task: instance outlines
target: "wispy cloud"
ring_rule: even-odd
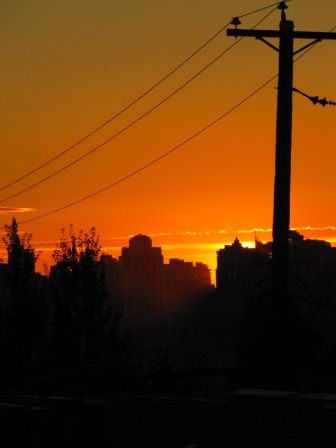
[[[207,230],[201,231],[185,230],[186,231],[167,232],[147,233],[145,234],[152,238],[159,237],[183,236],[199,236],[218,235],[222,235],[227,234],[227,230],[221,229],[217,231],[213,231]],[[102,238],[103,241],[126,240],[135,236],[137,234],[128,234],[130,235],[118,236],[106,237]]]
[[[331,225],[327,226],[317,227],[306,225],[308,226],[296,227],[291,227],[291,230],[302,231],[336,231],[336,226]],[[243,229],[237,230],[237,233],[242,234],[249,234],[257,232],[258,233],[271,233],[273,229],[269,228],[252,228],[250,229]]]
[[[226,230],[222,229],[218,231],[203,230],[205,231],[194,231],[190,230],[174,232],[164,232],[149,234],[150,237],[169,236],[203,236],[214,235],[218,235],[227,234]]]
[[[250,229],[243,229],[237,230],[237,233],[242,234],[248,234],[257,232],[262,233],[267,233],[272,232],[272,229],[268,228],[254,228]]]
[[[293,227],[292,230],[296,230],[311,231],[336,231],[336,226],[330,225],[331,226],[317,227],[308,226],[300,227]]]
[[[222,248],[222,244],[218,243],[182,243],[180,244],[162,244],[162,248],[166,250],[186,249],[190,249],[215,250]]]
[[[0,214],[8,214],[23,213],[28,212],[35,211],[35,209],[26,207],[0,207]]]

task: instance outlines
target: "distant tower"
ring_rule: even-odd
[[[124,318],[136,325],[144,325],[157,321],[162,315],[163,311],[163,256],[160,247],[152,247],[152,240],[147,236],[139,234],[130,239],[129,243],[129,247],[123,248],[119,261],[124,312]]]

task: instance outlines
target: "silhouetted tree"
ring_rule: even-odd
[[[47,306],[46,299],[38,283],[38,278],[35,274],[35,263],[39,255],[31,245],[31,234],[26,233],[19,235],[17,222],[14,218],[11,224],[5,226],[6,234],[3,239],[8,253],[8,285],[6,297],[2,302],[3,343],[7,350],[7,357],[4,368],[8,368],[7,374],[11,374],[11,378],[22,379],[28,376],[37,369],[40,362],[42,346],[46,339],[46,326]]]
[[[112,340],[118,324],[119,317],[106,303],[107,294],[105,288],[104,273],[99,262],[101,254],[101,247],[99,243],[99,238],[94,227],[90,229],[88,233],[81,231],[76,235],[71,225],[68,236],[62,228],[60,243],[53,253],[53,258],[56,264],[51,271],[52,290],[54,302],[54,314],[53,337],[58,360],[58,368],[62,363],[64,367],[87,364],[101,359],[110,352]]]

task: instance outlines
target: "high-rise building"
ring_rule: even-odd
[[[120,278],[124,312],[123,317],[126,320],[131,322],[135,325],[144,325],[156,322],[161,318],[164,312],[163,289],[163,257],[161,248],[152,246],[152,240],[147,236],[139,234],[130,239],[129,243],[129,247],[123,248],[119,261]]]
[[[268,274],[266,266],[268,261],[267,256],[257,249],[243,247],[237,237],[231,245],[227,245],[222,249],[217,252],[217,268],[216,272],[217,286],[217,290],[224,295],[229,294],[233,295],[249,294],[253,295],[259,283],[266,279]]]
[[[194,270],[195,272],[194,277],[195,275],[195,283],[196,289],[200,291],[209,289],[211,286],[211,274],[210,270],[206,264],[200,262],[196,262]]]
[[[122,252],[118,262],[123,313],[122,326],[126,329],[131,331],[161,329],[171,320],[172,314],[183,312],[187,310],[194,297],[203,293],[211,287],[210,272],[207,266],[202,263],[187,262],[177,259],[171,259],[168,264],[164,264],[161,247],[152,247],[152,240],[146,235],[137,235],[129,240],[129,247],[122,248]]]
[[[209,290],[211,286],[211,279],[209,267],[202,263],[196,263],[195,265],[191,262],[186,262],[179,259],[170,259],[168,264],[164,264],[165,278],[165,289],[166,305],[168,310],[180,311],[186,308],[195,297]]]

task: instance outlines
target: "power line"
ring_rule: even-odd
[[[96,191],[77,200],[55,209],[32,218],[18,222],[20,225],[35,221],[59,212],[85,201],[95,196],[124,182],[130,178],[133,177],[163,159],[167,157],[172,153],[176,151],[189,142],[203,133],[232,112],[250,99],[272,82],[272,81],[278,77],[277,73],[248,95],[241,101],[218,117],[206,126],[192,135],[182,142],[139,168],[133,171],[114,182]],[[303,55],[308,53],[313,47],[312,47],[302,53],[300,57],[296,58],[294,62],[303,57]],[[329,32],[336,30],[336,26],[335,25]],[[1,229],[5,229],[4,225]]]
[[[314,48],[320,42],[319,40],[315,40],[317,41],[313,42],[311,46],[304,51],[298,56],[294,59],[294,62],[298,61],[300,59]],[[328,32],[332,32],[336,30],[336,26],[335,26],[328,31]]]
[[[137,169],[122,177],[110,184],[88,195],[55,209],[32,218],[24,220],[18,223],[20,225],[32,222],[37,220],[57,213],[78,204],[104,192],[118,185],[135,176],[168,156],[199,136],[227,116],[262,90],[274,80],[279,75],[274,75],[242,100],[204,127],[180,143]]]
[[[238,103],[222,114],[207,125],[177,145],[153,159],[139,168],[122,177],[116,181],[94,192],[79,199],[45,213],[39,215],[35,217],[18,222],[20,225],[32,222],[57,213],[85,201],[110,189],[118,185],[135,176],[165,158],[185,145],[212,127],[257,94],[278,77],[278,73],[270,78]],[[314,48],[311,47],[294,60],[294,62],[302,58],[306,54]],[[335,25],[329,32],[333,32],[336,28]],[[5,229],[4,225],[1,229]]]
[[[130,123],[107,139],[71,162],[36,182],[4,198],[0,199],[0,204],[1,204],[26,192],[42,184],[68,169],[99,150],[107,144],[118,137],[161,106],[183,89],[208,69],[219,60],[240,42],[244,38],[239,38],[213,59],[195,74],[176,89],[166,96],[161,101],[150,108]],[[276,8],[269,12],[250,29],[253,29],[259,25],[269,17],[276,9]]]
[[[202,45],[195,50],[186,58],[155,83],[149,88],[108,119],[81,138],[57,154],[41,164],[17,178],[1,187],[0,188],[0,192],[8,188],[37,172],[47,166],[75,148],[105,127],[114,120],[125,112],[158,87],[187,63],[207,46],[229,26],[231,22],[228,22],[203,43]],[[281,3],[279,1],[273,4],[245,13],[237,17],[242,18],[263,11]],[[288,2],[293,0],[284,0]]]

